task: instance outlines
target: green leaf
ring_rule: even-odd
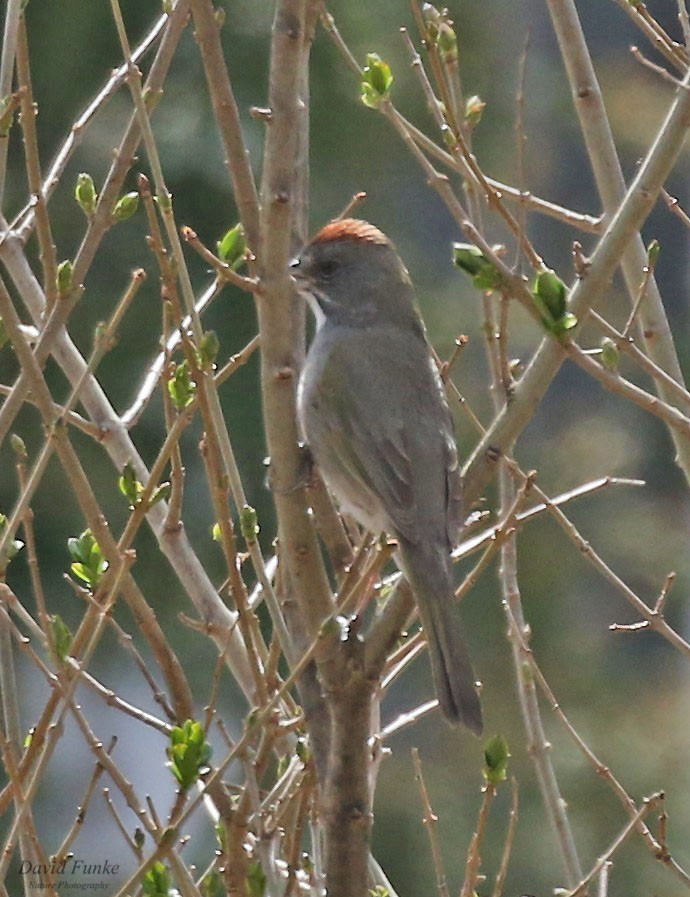
[[[124,466],[122,474],[118,480],[118,487],[121,492],[127,499],[131,508],[135,507],[139,504],[144,487],[141,482],[136,479],[136,475],[133,467],[129,461]]]
[[[168,392],[173,403],[179,412],[190,405],[194,400],[196,389],[196,384],[192,379],[189,366],[186,360],[181,363],[175,365],[167,383]]]
[[[267,879],[262,866],[260,862],[256,861],[249,864],[247,874],[247,890],[250,897],[264,897],[266,891]]]
[[[361,101],[370,108],[377,108],[381,101],[388,99],[394,79],[389,65],[382,60],[376,53],[367,54],[367,63],[364,67],[361,84]]]
[[[171,880],[167,869],[163,863],[156,860],[145,874],[142,880],[142,891],[145,897],[170,897],[171,893]]]
[[[168,765],[182,789],[186,790],[194,784],[202,774],[208,771],[208,766],[212,753],[212,748],[205,739],[205,733],[201,724],[195,721],[187,720],[182,727],[174,727],[170,734],[170,744],[167,751],[169,759]]]
[[[491,785],[496,786],[506,779],[508,762],[510,755],[509,747],[506,739],[501,735],[496,735],[486,741],[484,747],[484,751],[485,767],[483,773],[486,780]]]
[[[88,528],[77,538],[69,538],[67,544],[68,551],[73,561],[70,569],[75,576],[83,581],[93,590],[97,588],[109,566],[108,561],[104,558],[100,546],[91,532]]]
[[[97,584],[94,580],[93,574],[89,567],[80,562],[75,562],[70,567],[71,572],[78,578],[90,586],[94,586]]]
[[[200,890],[202,897],[225,897],[226,892],[224,886],[222,877],[218,869],[214,865],[206,874],[200,882]]]

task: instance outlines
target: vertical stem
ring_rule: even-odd
[[[369,750],[367,742],[369,735],[372,689],[364,678],[354,675],[343,690],[331,696],[330,706],[332,723],[329,765],[324,802],[325,811],[327,891],[329,897],[368,897],[368,871],[371,829],[373,821],[369,783]]]
[[[261,199],[261,237],[258,263],[261,283],[258,299],[258,314],[261,339],[261,386],[267,446],[271,461],[270,480],[274,493],[286,595],[297,600],[311,640],[317,635],[320,624],[332,613],[333,603],[305,493],[303,459],[300,451],[295,409],[296,384],[304,355],[304,306],[297,298],[288,276],[288,263],[292,253],[303,240],[306,178],[301,171],[306,160],[307,120],[305,114],[306,98],[302,93],[306,85],[307,45],[312,37],[306,29],[307,17],[306,0],[278,0],[273,27],[269,90],[270,116],[267,126]]]
[[[517,575],[517,560],[516,541],[514,536],[506,540],[501,549],[501,580],[504,604],[508,610],[509,619],[519,630],[522,636],[518,638],[511,631],[511,641],[520,706],[528,740],[528,747],[547,814],[558,845],[568,888],[574,887],[582,878],[582,871],[564,800],[561,795],[550,755],[550,747],[544,731],[539,708],[536,686],[530,672],[524,646],[529,630],[524,618]],[[514,496],[514,489],[507,468],[503,465],[500,476],[501,503],[503,510]]]
[[[2,54],[0,61],[0,102],[9,98],[12,88],[12,84],[18,35],[18,30],[21,13],[22,0],[8,0],[5,15]],[[7,166],[7,157],[9,145],[9,135],[2,135],[0,139],[0,208],[2,208]]]
[[[255,253],[259,243],[259,204],[248,152],[241,128],[239,111],[225,63],[220,38],[220,29],[211,3],[206,0],[190,0],[197,40],[200,48],[210,96],[213,104],[215,120],[219,128],[226,152],[226,161],[233,184],[235,199],[250,247]]]

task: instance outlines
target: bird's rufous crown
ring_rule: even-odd
[[[384,245],[389,245],[389,240],[377,227],[363,220],[346,218],[333,220],[323,227],[312,239],[312,244],[320,244],[345,240],[352,240],[356,242]]]

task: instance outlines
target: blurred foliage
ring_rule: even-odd
[[[608,633],[609,623],[632,621],[631,610],[591,569],[551,520],[534,522],[519,538],[521,585],[537,658],[568,715],[635,798],[659,788],[669,789],[672,849],[687,849],[690,803],[672,799],[690,791],[687,763],[689,688],[687,670],[668,645],[649,635]],[[669,437],[660,422],[608,395],[574,368],[565,366],[517,448],[517,458],[539,471],[539,484],[552,495],[603,474],[644,478],[645,489],[608,490],[575,504],[568,511],[583,534],[635,589],[652,601],[671,567],[679,574],[667,608],[672,623],[688,633],[688,613],[680,602],[690,583],[687,494],[673,462]],[[485,423],[490,414],[479,296],[450,263],[450,243],[461,238],[443,207],[382,117],[360,104],[359,86],[321,29],[313,51],[311,220],[314,228],[338,212],[359,189],[369,195],[359,211],[391,235],[406,259],[418,289],[432,340],[444,357],[460,332],[471,338],[455,369],[456,383]],[[529,34],[524,116],[527,142],[522,186],[554,201],[596,214],[598,205],[546,10],[539,3],[453,2],[464,85],[486,102],[474,149],[486,173],[516,183],[515,99],[518,58]],[[428,891],[433,876],[414,785],[409,745],[419,745],[441,831],[451,889],[455,891],[480,800],[482,746],[434,718],[394,739],[380,776],[374,849],[402,897]],[[545,894],[560,872],[534,778],[512,685],[513,671],[494,571],[485,575],[462,608],[483,693],[488,733],[503,732],[512,748],[511,772],[520,782],[520,821],[506,893]],[[215,246],[237,219],[192,31],[185,34],[153,122],[179,224],[192,225],[206,245]],[[31,0],[27,11],[43,165],[47,167],[73,121],[121,58],[108,4],[74,0],[58,13],[53,2]],[[73,331],[81,348],[88,353],[96,324],[110,314],[136,266],[150,273],[121,329],[121,340],[99,368],[99,377],[119,411],[127,407],[156,348],[160,306],[158,278],[145,241],[145,217],[140,213],[113,229],[89,275]],[[578,5],[594,50],[626,172],[631,173],[665,111],[671,88],[630,59],[626,46],[640,39],[615,5],[589,0]],[[398,31],[402,24],[415,31],[408,3],[335,0],[328,5],[360,62],[374,51],[389,63],[395,76],[392,98],[421,128],[433,127]],[[260,170],[263,125],[248,115],[250,105],[265,105],[272,4],[246,0],[225,0],[224,43],[255,171]],[[546,711],[547,728],[564,794],[569,801],[585,867],[591,863],[624,822],[625,814]],[[86,223],[73,195],[79,173],[89,173],[99,189],[113,151],[112,137],[130,112],[129,96],[122,90],[88,128],[51,203],[59,259],[73,257]],[[256,357],[220,393],[250,503],[257,510],[262,544],[268,549],[274,534],[270,497],[265,488]],[[69,565],[66,540],[83,529],[83,521],[55,466],[34,504],[43,576],[57,592],[49,598],[68,626],[78,600],[59,576]],[[141,532],[136,573],[181,656],[198,694],[207,694],[215,658],[207,643],[181,626],[179,591],[149,535]],[[682,358],[688,367],[686,235],[663,209],[656,210],[645,231],[664,247],[657,271]],[[187,477],[184,513],[190,536],[216,580],[224,568],[211,538],[212,512],[197,452],[200,431],[193,425],[182,440]],[[250,299],[228,286],[204,318],[204,327],[218,334],[221,362],[246,344],[257,326]],[[615,866],[618,892],[670,893],[663,870],[639,847],[623,851]],[[530,215],[529,232],[548,264],[570,282],[572,233],[560,224]],[[116,474],[95,445],[78,437],[78,447],[99,484],[100,498],[114,530],[126,520]],[[485,853],[485,869],[497,869],[510,804],[507,788],[495,805]],[[133,433],[146,460],[157,450],[162,434],[162,407],[156,401]],[[395,690],[387,716],[431,692],[425,664]],[[131,40],[141,36],[161,7],[150,0],[122,0]],[[27,194],[14,128],[6,213],[18,211]],[[511,352],[524,357],[542,336],[534,323],[515,311]],[[25,408],[15,425],[31,453],[43,438],[36,413]],[[15,491],[9,450],[1,449],[0,510],[11,508]],[[19,555],[9,574],[18,592],[29,588],[26,561]],[[0,356],[0,381],[13,382],[17,366],[7,347]],[[607,303],[614,318],[625,320],[626,304],[613,285]],[[190,251],[189,261],[198,291],[209,280],[202,264]],[[106,679],[112,674],[113,654],[103,649],[95,667]],[[464,453],[477,438],[464,419],[457,420]],[[687,199],[685,161],[670,187]],[[60,803],[58,791],[43,796],[45,811]],[[668,25],[676,34],[674,4],[667,4]],[[75,781],[76,771],[62,770],[61,782]],[[149,170],[143,150],[134,171]]]

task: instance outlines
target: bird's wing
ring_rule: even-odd
[[[342,467],[348,469],[362,489],[379,498],[393,531],[413,542],[418,540],[427,520],[437,521],[439,505],[446,508],[446,526],[449,542],[454,544],[461,519],[461,500],[458,458],[452,431],[452,424],[442,388],[425,343],[415,347],[415,352],[404,354],[383,349],[380,340],[362,361],[362,351],[354,355],[345,344],[335,350],[334,367],[342,375],[341,388],[348,391],[346,400],[334,403],[331,409],[335,445]]]

